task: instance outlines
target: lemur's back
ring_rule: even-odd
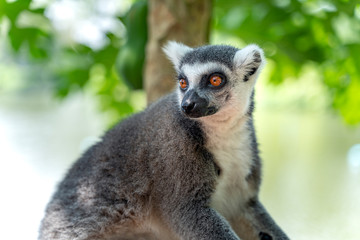
[[[201,159],[204,151],[202,132],[195,122],[187,119],[181,119],[181,113],[174,107],[175,97],[174,93],[164,98],[145,111],[123,121],[108,132],[99,143],[89,149],[71,168],[65,178],[60,184],[47,209],[47,214],[42,223],[40,239],[71,239],[74,235],[81,239],[102,239],[116,231],[126,234],[136,233],[135,224],[139,232],[147,232],[152,227],[146,221],[160,217],[153,214],[162,198],[175,194],[181,198],[184,192],[177,192],[179,184],[188,184],[191,189],[191,181],[199,181],[198,176],[186,176],[182,174],[186,171],[193,171]],[[192,157],[188,148],[197,148],[198,156]],[[164,194],[158,190],[153,188],[154,183],[158,189],[167,189],[168,194]],[[214,167],[210,159],[209,168],[212,172]],[[178,178],[186,178],[182,181]],[[186,189],[183,185],[180,189]],[[172,168],[166,171],[165,168]]]

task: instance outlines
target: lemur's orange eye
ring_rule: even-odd
[[[220,84],[221,84],[223,80],[222,77],[221,77],[218,75],[215,75],[211,76],[210,80],[210,84],[215,87],[220,86]]]
[[[179,80],[180,87],[183,89],[186,89],[187,87],[187,81],[186,80],[182,78],[182,79]]]

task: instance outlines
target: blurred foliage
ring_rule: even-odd
[[[116,67],[118,71],[122,77],[129,86],[134,89],[142,89],[143,83],[143,71],[142,71],[145,60],[145,50],[147,39],[147,13],[148,9],[146,1],[139,1],[134,3],[125,17],[124,21],[127,31],[127,39],[125,44],[121,48],[118,56],[116,62]],[[139,31],[140,28],[144,31]]]
[[[44,18],[44,8],[34,9],[30,9],[31,0],[26,0],[11,2],[9,3],[5,0],[0,0],[0,19],[6,16],[10,23],[9,36],[11,45],[17,53],[23,45],[27,45],[29,52],[33,58],[38,59],[43,59],[48,57],[48,52],[50,51],[52,35],[40,28],[35,26],[18,26],[20,25],[18,21],[23,14],[30,13],[40,18]]]
[[[354,124],[360,123],[360,2],[353,0],[330,1],[316,0],[275,0],[267,1],[255,0],[251,1],[241,0],[233,0],[225,1],[217,0],[215,3],[213,29],[219,33],[238,37],[246,43],[255,42],[264,48],[267,57],[271,59],[274,65],[271,72],[270,81],[274,84],[280,84],[289,77],[298,77],[302,70],[309,62],[313,64],[323,77],[313,81],[321,81],[327,86],[332,98],[332,106],[339,111],[347,123]]]
[[[353,0],[275,0],[267,1],[255,0],[251,1],[239,0],[214,0],[212,32],[219,35],[235,37],[245,43],[256,43],[263,47],[267,56],[272,63],[270,82],[274,84],[281,84],[289,78],[297,78],[309,63],[317,69],[319,78],[312,80],[321,82],[327,87],[332,98],[332,107],[338,111],[349,125],[360,123],[360,32],[360,2]],[[33,7],[31,0],[22,0],[12,1],[0,0],[0,21],[2,27],[8,22],[8,36],[11,47],[18,56],[28,56],[28,61],[42,65],[43,70],[52,81],[52,87],[57,96],[65,97],[74,90],[90,88],[99,98],[103,109],[110,112],[114,120],[135,111],[136,105],[132,99],[134,89],[142,89],[142,71],[145,55],[145,46],[147,39],[147,0],[134,1],[128,12],[116,16],[126,31],[124,35],[117,35],[110,31],[106,32],[107,43],[96,49],[79,42],[62,43],[59,39],[59,34],[46,14],[46,7]]]
[[[56,38],[57,34],[52,22],[46,15],[46,8],[33,8],[31,0],[12,1],[0,0],[0,26],[4,28],[6,20],[8,24],[8,40],[14,52],[20,58],[20,62],[24,61],[24,57],[35,66],[41,65],[43,70],[29,78],[38,84],[37,78],[43,79],[45,73],[56,96],[64,98],[74,91],[84,89],[88,89],[98,97],[101,109],[109,113],[110,125],[122,118],[141,108],[142,103],[136,103],[132,100],[132,96],[140,96],[133,90],[142,88],[142,71],[145,55],[145,48],[147,37],[146,23],[147,11],[147,2],[143,0],[135,2],[126,14],[117,16],[119,22],[123,22],[128,31],[124,36],[119,36],[110,32],[106,33],[107,44],[98,49],[94,49],[89,46],[77,42],[63,43]]]

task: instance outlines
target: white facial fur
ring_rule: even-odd
[[[199,88],[200,79],[201,81],[202,76],[217,71],[221,70],[223,72],[227,75],[231,75],[231,70],[227,67],[224,65],[214,62],[209,62],[207,63],[196,63],[191,65],[189,64],[185,64],[179,69],[187,78],[189,86],[188,90],[195,89]],[[210,102],[215,100],[216,99],[212,99],[202,91],[197,91],[200,97],[204,98],[210,101]],[[178,92],[179,100],[179,104],[181,103],[183,95],[182,91],[179,88]]]
[[[200,63],[198,62],[194,64],[184,64],[181,68],[181,70],[187,77],[190,86],[188,87],[192,88],[196,87],[198,85],[202,75],[211,73],[215,71],[222,70],[226,75],[230,75],[231,74],[231,70],[229,68],[222,64],[216,62]]]

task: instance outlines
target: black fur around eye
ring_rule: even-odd
[[[214,72],[216,73],[212,73],[208,78],[208,86],[212,88],[220,88],[224,86],[226,82],[226,78],[223,73]]]
[[[189,82],[188,84],[187,78],[182,76],[181,74],[179,77],[178,75],[178,78],[179,86],[181,90],[186,91],[188,88]]]
[[[187,81],[183,78],[179,80],[179,84],[181,89],[184,90],[186,90],[188,86],[188,85]]]

